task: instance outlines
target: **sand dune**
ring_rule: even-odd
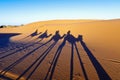
[[[0,44],[4,45],[4,47],[0,47],[0,68],[1,72],[0,73],[2,78],[1,79],[3,80],[8,77],[14,80],[17,79],[17,80],[21,79],[38,80],[87,80],[119,80],[120,76],[120,52],[119,47],[120,49],[120,42],[119,44],[120,38],[119,36],[120,32],[120,21],[119,19],[116,19],[112,20],[56,20],[48,21],[36,22],[24,25],[25,26],[10,28],[1,28],[0,31]],[[76,38],[66,38],[65,37],[70,29],[70,34],[71,34]],[[19,35],[9,36],[3,37],[3,34],[16,34],[20,33]],[[78,39],[78,35],[82,35],[83,36],[83,40],[80,39],[80,36]],[[61,39],[58,35],[59,34],[65,38],[63,38]],[[7,44],[5,46],[2,42],[5,40],[7,40],[3,43]],[[56,32],[57,36],[55,36],[55,32]],[[56,31],[59,31],[58,34]],[[66,40],[66,43],[63,41]],[[52,36],[54,35],[55,37]],[[15,75],[13,76],[10,75]]]

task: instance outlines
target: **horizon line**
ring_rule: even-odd
[[[8,25],[13,26],[15,26],[24,25],[36,22],[40,22],[49,21],[55,21],[59,20],[57,21],[62,20],[60,21],[65,20],[119,20],[120,18],[112,18],[110,19],[53,19],[41,20],[36,20],[28,22],[22,23],[18,23],[20,22],[13,24],[14,23],[7,24],[9,23],[1,24],[0,22],[0,26],[5,25],[6,26],[10,26]]]

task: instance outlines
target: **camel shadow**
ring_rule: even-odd
[[[51,34],[48,35],[48,31],[47,29],[44,33],[39,36],[38,36],[37,40],[38,39],[40,38],[41,39],[47,38],[53,35]]]
[[[83,38],[77,37],[79,38],[76,38],[72,35],[70,31],[68,31],[66,37],[65,36],[65,41],[68,41],[71,45],[71,51],[70,64],[70,80],[74,80],[73,79],[74,65],[74,47],[77,53],[78,58],[82,69],[83,74],[85,78],[85,80],[88,80],[88,77],[84,66],[81,58],[80,55],[79,51],[77,47],[76,42],[79,40],[77,39],[81,40]]]

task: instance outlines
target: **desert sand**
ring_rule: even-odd
[[[18,27],[11,28],[1,28],[0,31],[0,80],[119,80],[120,78],[120,36],[119,38],[120,30],[120,20],[118,19],[115,19],[111,20],[55,20],[47,21],[35,22]],[[74,36],[74,40],[73,38],[64,38],[68,35],[68,31],[70,31],[70,34]],[[60,34],[61,38],[57,37],[52,37],[56,35],[54,34]],[[82,39],[78,38],[78,35],[82,35]]]

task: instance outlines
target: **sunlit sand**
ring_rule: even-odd
[[[119,80],[120,78],[120,49],[119,51],[120,45],[120,36],[119,38],[120,30],[120,21],[119,19],[116,19],[112,20],[56,20],[46,21],[36,22],[17,27],[11,28],[0,28],[0,45],[0,76],[2,76],[2,80],[6,78],[21,80],[27,80],[25,79],[34,80],[51,80],[49,79],[56,80],[100,80],[98,79],[105,80]],[[64,38],[67,34],[68,36],[68,31],[70,31],[70,34],[74,36],[76,41],[75,41],[70,38],[71,39],[66,39],[66,43],[64,43]],[[57,40],[57,39],[52,37],[56,34],[58,34],[62,37]],[[79,35],[82,35],[83,40],[79,39]],[[71,42],[67,41],[71,40]],[[4,33],[4,38],[3,36]]]

